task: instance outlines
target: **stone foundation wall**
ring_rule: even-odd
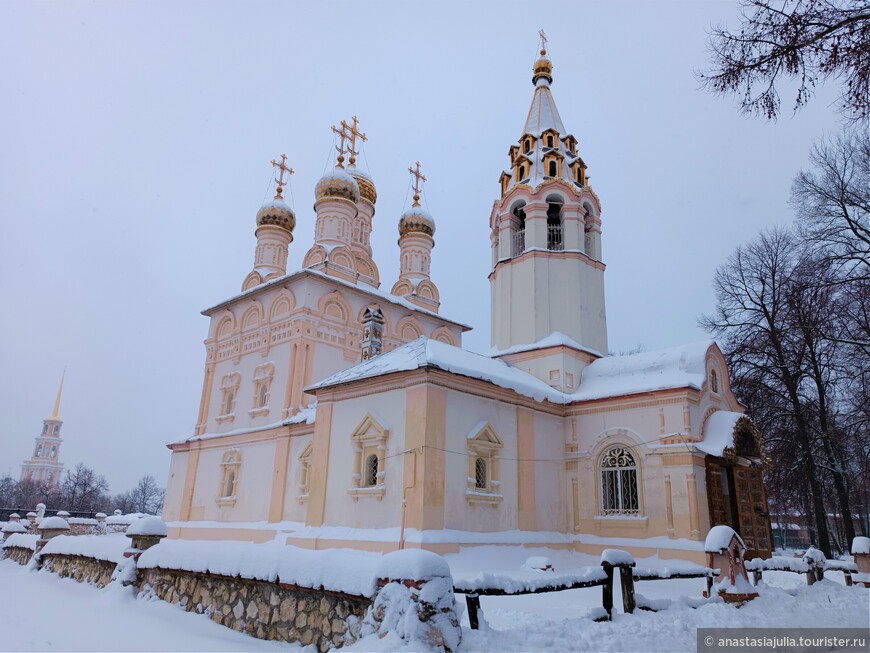
[[[361,622],[371,604],[370,598],[320,590],[315,590],[282,584],[201,573],[159,569],[146,569],[139,572],[139,585],[143,592],[195,612],[208,615],[215,622],[259,638],[298,642],[304,645],[314,644],[320,652],[354,642],[359,636]]]
[[[50,554],[41,556],[40,561],[41,568],[52,572],[62,577],[70,577],[79,582],[87,582],[104,588],[109,582],[116,567],[114,562],[106,561],[88,557],[72,555]]]
[[[5,547],[0,558],[14,561],[21,565],[26,565],[30,560],[34,552],[32,549],[21,547]]]

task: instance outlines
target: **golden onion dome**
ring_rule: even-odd
[[[408,233],[423,233],[433,237],[435,232],[435,222],[431,215],[424,209],[420,206],[416,204],[402,214],[398,225],[400,237]]]
[[[356,180],[359,188],[360,197],[375,206],[377,198],[377,191],[371,178],[368,174],[352,165],[347,168],[347,173]]]
[[[546,51],[542,49],[541,52],[541,56],[535,63],[533,69],[533,84],[537,83],[538,79],[544,78],[551,84],[553,80],[552,73],[552,62],[547,58]]]
[[[272,201],[262,206],[258,211],[256,221],[258,227],[269,225],[280,227],[292,233],[296,223],[296,218],[292,209],[285,203],[279,194]]]
[[[360,189],[356,180],[343,169],[336,167],[323,176],[318,182],[315,188],[315,194],[316,200],[328,198],[337,198],[349,200],[355,204],[358,202],[360,195]]]

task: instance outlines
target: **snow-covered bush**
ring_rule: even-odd
[[[421,644],[432,650],[443,651],[456,651],[461,640],[461,631],[458,612],[453,591],[453,582],[449,567],[442,557],[432,552],[411,549],[393,552],[382,557],[377,569],[380,588],[363,624],[361,635],[376,634],[383,636],[391,632],[409,643]]]

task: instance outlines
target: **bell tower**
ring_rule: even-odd
[[[603,277],[605,267],[601,255],[601,205],[588,180],[585,163],[578,152],[576,138],[565,129],[551,93],[553,67],[547,52],[545,35],[541,32],[540,56],[533,66],[533,98],[520,138],[509,150],[510,166],[500,177],[501,198],[495,202],[490,218],[492,252],[491,293],[492,322],[491,343],[495,350],[518,349],[533,351],[560,343],[593,359],[607,353],[607,340]],[[573,382],[567,383],[564,369],[528,370],[569,392],[579,379],[579,369],[572,374]]]
[[[59,462],[59,451],[62,441],[60,430],[63,423],[58,414],[59,410],[65,374],[64,370],[60,383],[51,415],[44,419],[42,432],[36,437],[34,452],[30,459],[23,461],[20,481],[44,484],[49,487],[53,487],[58,484],[63,468],[63,464]]]

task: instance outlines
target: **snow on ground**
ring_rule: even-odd
[[[32,572],[10,561],[0,561],[0,610],[4,623],[16,627],[5,627],[0,638],[0,651],[285,651],[301,651],[298,645],[258,640],[235,632],[197,614],[185,612],[177,607],[158,600],[137,600],[131,594],[105,590],[69,579],[63,579],[49,572]]]
[[[463,616],[463,642],[459,651],[695,651],[697,627],[870,627],[870,592],[861,587],[845,588],[842,572],[827,572],[826,580],[808,587],[804,574],[768,570],[759,598],[737,609],[716,599],[705,603],[700,597],[706,582],[702,579],[676,579],[636,582],[636,591],[650,602],[672,602],[669,608],[657,613],[621,614],[620,583],[614,583],[615,620],[596,624],[588,615],[601,605],[601,587],[519,596],[481,596],[481,607],[490,629],[469,630],[464,595],[455,595]],[[0,615],[18,627],[4,631],[0,650],[139,651],[303,650],[297,645],[260,641],[234,632],[203,617],[159,601],[137,600],[131,595],[102,590],[45,572],[33,573],[9,561],[0,561]],[[528,580],[580,573],[585,567],[599,567],[600,557],[544,547],[485,546],[465,548],[446,558],[455,580],[473,580],[484,572]],[[371,635],[343,651],[417,651],[420,645],[408,645],[392,635],[381,639]],[[689,561],[637,558],[638,567],[673,570],[695,566]],[[555,571],[538,571],[522,568],[531,556],[547,556]],[[688,597],[701,607],[688,608]]]

